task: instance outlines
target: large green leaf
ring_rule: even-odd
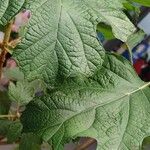
[[[17,13],[21,10],[23,5],[25,1],[26,0],[0,0],[0,25],[6,25]]]
[[[93,75],[96,70],[102,65],[105,54],[96,37],[96,25],[100,22],[104,22],[112,26],[112,29],[117,38],[119,38],[124,41],[126,41],[128,35],[129,35],[133,32],[134,28],[132,24],[122,12],[122,7],[121,3],[117,0],[111,0],[107,1],[103,0],[89,0],[85,1],[77,0],[31,0],[26,3],[25,7],[32,11],[32,16],[24,38],[22,42],[15,51],[14,56],[17,60],[26,77],[31,80],[36,78],[40,78],[49,83],[53,83],[57,75],[62,75],[66,77],[71,76],[75,76],[81,74],[87,76]]]
[[[81,136],[87,136],[95,138],[98,142],[98,149],[105,150],[113,149],[114,150],[127,150],[140,149],[143,138],[150,134],[150,108],[150,90],[147,84],[141,81],[137,76],[129,63],[121,57],[107,54],[104,62],[101,68],[93,77],[87,78],[75,77],[77,78],[71,78],[59,84],[57,88],[51,91],[49,95],[47,95],[42,98],[37,98],[28,105],[27,108],[23,114],[21,119],[24,127],[24,132],[34,132],[42,136],[43,139],[47,141],[51,138],[53,142],[55,149],[56,150],[69,139]]]

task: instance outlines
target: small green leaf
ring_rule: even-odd
[[[8,128],[6,138],[7,136],[7,139],[8,143],[12,143],[19,139],[21,135],[22,128],[22,124],[18,121],[16,121],[12,123],[11,124]]]
[[[15,86],[14,82],[13,84],[11,81],[9,87],[9,91],[8,93],[11,100],[12,101],[13,101],[19,104],[20,105],[24,105],[31,101],[33,98],[35,93],[34,92],[34,88],[30,86],[30,83],[26,81],[18,81]]]
[[[36,93],[41,92],[46,93],[46,89],[47,85],[44,83],[45,82],[39,79],[38,79],[36,80],[35,80],[31,82],[30,83],[30,87],[34,89],[34,93]]]
[[[8,68],[4,70],[4,76],[6,77],[10,80],[16,81],[23,80],[24,80],[24,76],[23,71],[22,73],[18,67],[14,68]]]
[[[21,138],[21,141],[19,146],[19,150],[41,150],[41,146],[40,146],[42,142],[41,141],[41,140],[38,136],[33,134],[34,133],[26,133],[28,134],[23,134]]]

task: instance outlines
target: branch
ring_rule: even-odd
[[[96,140],[91,138],[88,138],[85,143],[82,144],[76,147],[75,150],[85,150],[95,143],[96,143]]]
[[[10,39],[11,32],[11,28],[13,23],[13,21],[10,21],[6,26],[4,37],[4,39],[2,43],[1,42],[0,47],[2,51],[0,55],[0,80],[2,76],[3,63],[4,64],[6,57],[8,44]]]

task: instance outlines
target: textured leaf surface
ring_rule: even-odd
[[[0,118],[0,135],[2,136],[6,136],[7,134],[8,129],[9,127],[12,123],[12,121],[8,120],[1,120]]]
[[[22,128],[22,124],[18,121],[13,122],[9,127],[8,126],[7,133],[6,137],[7,136],[8,143],[12,143],[19,139],[21,135]]]
[[[14,81],[24,80],[24,74],[20,71],[18,67],[14,68],[8,68],[4,69],[4,76],[8,78],[9,80]]]
[[[8,113],[10,108],[11,103],[9,99],[8,94],[5,92],[1,92],[0,90],[0,115],[3,115]]]
[[[18,13],[21,9],[25,1],[26,0],[0,0],[0,25],[5,25]]]
[[[119,57],[108,54],[100,70],[92,77],[87,79],[75,78],[71,78],[57,86],[59,87],[50,92],[52,93],[39,99],[36,99],[29,104],[23,114],[21,119],[24,126],[24,132],[34,132],[42,136],[44,140],[52,139],[54,146],[56,150],[67,140],[79,136],[87,136],[95,138],[98,142],[98,149],[105,150],[112,149],[117,150],[121,149],[126,150],[140,149],[143,138],[149,134],[150,112],[149,105],[150,107],[150,89],[145,87],[143,82],[137,77],[134,71],[127,61]]]
[[[19,146],[19,150],[28,150],[26,149],[31,150],[41,150],[41,145],[40,147],[41,143],[41,139],[32,133],[28,133],[26,134],[22,134],[21,141]]]
[[[91,76],[95,71],[98,68],[102,65],[104,56],[104,52],[102,47],[97,40],[96,35],[96,26],[98,22],[104,22],[110,24],[117,38],[119,38],[124,41],[126,40],[128,35],[129,35],[133,32],[134,28],[133,26],[127,18],[121,11],[122,7],[121,3],[117,0],[112,2],[111,0],[107,1],[101,0],[97,1],[89,0],[85,1],[77,0],[43,0],[39,2],[38,0],[28,1],[25,6],[32,11],[32,17],[28,28],[24,38],[21,44],[17,48],[14,55],[18,61],[21,68],[24,72],[26,77],[31,80],[37,78],[45,79],[44,80],[49,83],[53,83],[57,75],[62,75],[66,77],[71,76],[75,76],[79,74],[82,74],[86,76]]]
[[[32,87],[30,83],[26,81],[18,81],[16,84],[16,86],[12,81],[9,86],[9,91],[8,93],[11,100],[12,101],[16,102],[21,105],[27,104],[29,102],[33,99],[35,93],[34,92],[34,87]]]

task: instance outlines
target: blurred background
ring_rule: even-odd
[[[140,36],[142,35],[139,35],[139,40],[137,44],[132,48],[132,55],[133,65],[135,69],[135,70],[141,79],[145,81],[150,81],[150,9],[149,7],[145,7],[135,4],[135,6],[137,10],[130,8],[128,8],[125,12],[127,15],[132,21],[136,27],[140,30],[144,31],[144,33],[141,38]],[[130,60],[130,57],[129,52],[127,49],[127,47],[123,42],[119,40],[114,38],[112,31],[110,26],[107,26],[103,24],[99,24],[98,27],[97,31],[99,40],[102,42],[106,50],[120,54],[127,59]],[[107,29],[107,33],[106,31]]]

